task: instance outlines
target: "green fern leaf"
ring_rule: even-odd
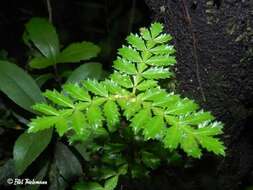
[[[27,131],[32,132],[37,132],[54,126],[58,119],[58,117],[56,116],[45,116],[41,117],[37,117],[36,119],[32,119],[31,123],[29,123],[29,130]]]
[[[170,94],[166,94],[165,96],[165,94],[159,98],[154,99],[152,104],[153,106],[164,107],[164,108],[167,107],[171,107],[171,106],[176,104],[180,101],[180,97],[178,95]]]
[[[157,81],[151,80],[146,80],[144,81],[137,86],[137,89],[143,91],[145,91],[152,88],[157,86]]]
[[[121,48],[118,50],[119,56],[120,54],[123,58],[132,62],[141,62],[142,60],[141,56],[140,55],[137,51],[132,48],[128,47],[125,47]]]
[[[86,129],[89,127],[84,114],[81,111],[75,110],[71,118],[72,122],[72,126],[76,133],[80,135],[83,135],[85,133],[89,133],[89,130]]]
[[[167,69],[155,67],[154,67],[152,68],[151,68],[142,73],[142,76],[147,79],[161,79],[170,78],[172,75],[172,73]]]
[[[139,97],[143,100],[153,101],[155,102],[167,97],[167,93],[165,91],[158,88],[155,88],[151,89],[142,94],[139,95]]]
[[[135,102],[127,102],[125,108],[124,106],[125,111],[124,112],[124,116],[128,119],[129,119],[137,112],[141,109],[141,103],[137,101],[133,101]]]
[[[133,86],[132,82],[129,76],[127,75],[121,74],[117,72],[114,72],[111,76],[110,75],[111,79],[123,87],[128,88],[132,88]]]
[[[202,147],[207,149],[210,153],[211,151],[213,152],[217,155],[220,155],[225,156],[225,148],[222,142],[221,142],[217,139],[212,137],[206,136],[202,135],[204,136],[198,136],[198,140]]]
[[[118,58],[118,59],[114,61],[114,63],[113,67],[119,71],[127,74],[136,74],[137,72],[134,64],[131,63],[123,59]]]
[[[118,183],[118,176],[119,175],[115,176],[107,180],[106,180],[104,188],[104,190],[114,190],[116,187]]]
[[[97,95],[101,96],[106,97],[108,96],[108,92],[104,85],[95,80],[86,80],[88,81],[84,81],[83,84],[85,88],[96,95]]]
[[[91,101],[90,96],[87,91],[86,91],[77,84],[72,84],[68,83],[70,84],[65,84],[63,87],[64,91],[69,94],[69,95],[75,99],[82,101]]]
[[[56,122],[55,125],[56,130],[58,133],[60,137],[64,135],[69,128],[68,129],[68,124],[66,119],[63,117],[58,117]]]
[[[167,34],[162,34],[160,35],[154,39],[154,42],[160,44],[166,43],[172,39],[172,36],[171,36]]]
[[[145,43],[141,37],[140,37],[136,34],[137,35],[131,34],[127,37],[127,39],[128,43],[132,45],[132,46],[138,50],[145,50],[146,48]]]
[[[155,23],[151,24],[150,30],[152,38],[156,38],[163,30],[163,25],[159,23]]]
[[[175,50],[173,46],[165,45],[159,45],[149,50],[150,52],[156,55],[164,55],[165,57],[171,54],[175,53]],[[172,61],[176,62],[175,58],[173,57],[171,57],[175,59]]]
[[[204,126],[200,124],[198,129],[197,129],[195,133],[198,133],[196,134],[203,136],[201,135],[210,136],[218,135],[223,133],[222,131],[223,125],[219,122],[215,122],[213,123],[204,125]]]
[[[53,107],[49,105],[42,103],[38,103],[40,104],[37,104],[31,107],[36,111],[41,112],[42,114],[55,116],[59,115],[58,111]]]
[[[152,117],[152,118],[148,120],[147,124],[145,125],[143,133],[144,133],[144,137],[147,139],[161,139],[163,137],[165,128],[165,124],[162,116],[156,116]]]
[[[66,96],[64,96],[64,95],[60,93],[55,90],[53,91],[48,90],[44,93],[42,94],[54,103],[61,106],[66,107],[74,108],[73,101],[72,103],[71,99]]]
[[[177,62],[174,55],[175,51],[173,46],[167,45],[167,42],[173,38],[170,35],[162,33],[163,27],[160,23],[153,23],[149,29],[145,28],[140,29],[140,36],[132,34],[127,38],[128,47],[124,46],[118,50],[118,59],[112,64],[115,70],[111,76],[107,80],[100,82],[93,80],[87,80],[82,82],[82,86],[75,84],[67,84],[63,86],[63,93],[55,91],[47,91],[43,94],[51,101],[51,104],[38,104],[33,108],[45,115],[32,120],[29,131],[34,132],[51,127],[55,127],[57,132],[61,136],[67,133],[70,141],[71,142],[78,140],[88,140],[92,145],[96,145],[92,140],[98,137],[110,141],[113,134],[108,134],[118,132],[117,138],[129,139],[123,135],[129,135],[142,141],[155,140],[162,142],[163,146],[170,150],[174,150],[179,147],[184,150],[188,156],[199,158],[202,154],[201,150],[204,149],[218,155],[225,155],[225,148],[223,144],[216,136],[222,134],[223,125],[215,121],[211,113],[200,110],[198,105],[193,101],[168,92],[160,87],[158,83],[158,79],[172,78],[173,74],[169,69]],[[101,157],[102,162],[110,164],[113,162],[116,164],[127,164],[125,159],[118,159],[122,150],[112,154],[106,153],[114,151],[105,149],[106,155]],[[157,159],[151,159],[147,158],[148,153],[146,150],[146,159],[141,154],[138,162],[142,162],[148,165],[154,161],[154,169]],[[123,116],[130,124],[131,128],[125,128],[123,129],[118,127]],[[109,181],[105,183],[107,189],[115,186],[109,187]],[[103,126],[105,120],[107,126]]]
[[[172,150],[177,148],[181,140],[182,134],[182,132],[178,126],[172,125],[174,126],[170,127],[167,129],[165,137],[163,141],[166,148],[168,148]]]
[[[115,81],[111,80],[106,80],[101,83],[105,86],[105,87],[109,93],[114,94],[119,94],[123,91],[124,91],[122,87],[118,85]]]
[[[146,28],[140,28],[140,32],[142,37],[144,38],[142,39],[149,40],[151,39],[151,36],[149,30]]]
[[[166,111],[165,113],[168,114],[179,115],[183,115],[188,113],[188,114],[192,112],[197,110],[198,109],[198,105],[193,101],[185,98],[186,99],[181,100],[175,104],[174,105],[170,105]]]
[[[200,158],[202,154],[200,149],[196,140],[192,134],[188,133],[187,134],[183,133],[182,136],[181,141],[181,145],[182,149],[186,152],[188,156],[191,156],[195,158]]]
[[[213,117],[210,112],[198,111],[200,112],[195,113],[185,117],[184,121],[187,123],[192,125],[196,125],[206,121],[212,121],[214,119],[214,115]]]
[[[149,65],[154,66],[165,66],[174,65],[176,62],[175,57],[169,56],[171,57],[161,56],[154,56],[150,58],[145,62]]]
[[[142,129],[147,122],[150,117],[151,117],[151,113],[149,109],[144,109],[140,111],[133,117],[133,119],[131,120],[132,124],[131,122],[131,127],[132,127],[135,133],[136,133],[141,129]]]
[[[100,107],[95,105],[92,105],[88,108],[87,113],[87,118],[89,122],[89,123],[93,128],[97,128],[102,126],[103,117],[102,114]]]
[[[106,118],[106,119],[109,129],[113,129],[113,130],[110,131],[116,131],[112,128],[112,127],[119,123],[120,119],[119,118],[120,114],[119,116],[119,110],[117,105],[114,101],[111,100],[107,101],[104,105],[104,114]]]

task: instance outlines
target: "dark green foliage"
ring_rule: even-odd
[[[32,43],[40,53],[40,54],[31,60],[29,64],[31,68],[38,69],[42,69],[60,63],[73,63],[88,60],[94,57],[100,52],[100,48],[93,43],[84,41],[80,43],[75,43],[71,44],[60,52],[60,46],[58,36],[55,29],[53,25],[50,24],[47,20],[40,18],[32,18],[26,25],[26,30],[24,34],[24,40],[27,45],[31,46],[29,42],[33,42]]]

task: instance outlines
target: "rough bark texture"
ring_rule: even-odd
[[[173,35],[177,53],[178,64],[176,70],[179,90],[186,96],[193,98],[202,105],[206,109],[210,110],[221,120],[225,123],[225,133],[224,137],[227,147],[227,156],[211,166],[215,168],[212,174],[212,182],[217,186],[210,189],[242,189],[251,184],[253,180],[253,129],[250,123],[250,118],[252,117],[253,95],[253,63],[252,59],[253,29],[253,1],[247,0],[208,0],[146,0],[146,3],[153,12],[153,16],[152,20],[164,22],[167,31]],[[173,176],[179,178],[187,185],[178,187],[178,189],[203,189],[203,179],[201,178],[188,182],[183,180],[188,170],[181,176]],[[201,169],[196,169],[192,175],[197,177]]]

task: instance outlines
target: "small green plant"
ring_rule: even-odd
[[[177,148],[181,148],[187,155],[196,158],[201,158],[203,148],[217,155],[225,155],[223,143],[216,136],[222,133],[222,123],[215,121],[211,113],[201,110],[195,102],[160,88],[158,81],[162,79],[169,79],[172,75],[170,68],[176,63],[174,46],[166,44],[173,38],[169,35],[162,33],[163,27],[161,23],[153,23],[149,29],[141,28],[140,35],[132,34],[127,37],[128,46],[124,46],[119,49],[117,58],[113,64],[115,70],[105,81],[85,80],[78,83],[68,83],[63,86],[63,91],[47,90],[43,95],[48,99],[48,103],[39,103],[33,106],[34,110],[42,114],[31,121],[29,125],[29,133],[36,132],[50,128],[55,128],[59,136],[67,136],[70,143],[74,145],[78,151],[82,149],[81,153],[87,162],[87,176],[79,183],[75,185],[74,189],[93,190],[91,189],[112,190],[117,186],[119,175],[137,177],[148,173],[153,169],[157,168],[163,159],[168,159]]]
[[[46,19],[40,18],[32,18],[26,25],[26,29],[23,35],[23,37],[25,44],[35,51],[33,58],[29,61],[29,66],[34,69],[41,69],[61,63],[74,63],[88,60],[96,56],[100,52],[100,48],[96,45],[90,42],[85,41],[71,44],[64,49],[60,51],[60,45],[57,33],[53,25],[49,23]]]

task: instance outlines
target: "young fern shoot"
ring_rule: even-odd
[[[154,140],[160,141],[166,149],[173,150],[179,148],[183,149],[187,155],[196,158],[201,158],[203,148],[217,155],[225,155],[225,148],[222,142],[216,136],[222,133],[223,124],[216,121],[213,115],[209,112],[204,111],[193,101],[187,98],[183,98],[173,93],[161,88],[157,82],[161,79],[166,79],[172,76],[170,69],[176,62],[174,54],[175,50],[173,46],[167,43],[173,38],[168,34],[163,33],[163,25],[159,23],[153,23],[149,29],[145,28],[140,28],[140,34],[132,34],[127,37],[128,45],[123,47],[118,50],[118,56],[113,65],[115,70],[105,81],[86,80],[78,84],[64,84],[62,92],[47,90],[43,95],[49,100],[48,104],[36,104],[33,109],[43,114],[32,120],[29,125],[29,132],[36,132],[48,128],[55,127],[60,136],[67,135],[71,142],[76,141],[84,141],[102,136],[109,136],[110,133],[119,133],[120,131],[122,120],[126,120],[136,136],[142,136],[145,141]]]

